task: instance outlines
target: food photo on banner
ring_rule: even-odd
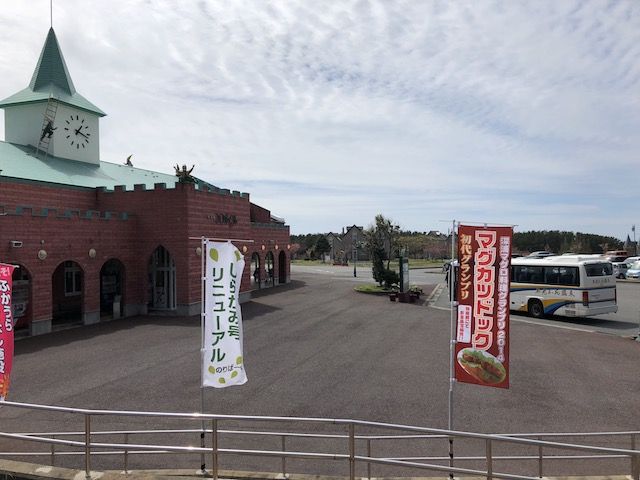
[[[222,388],[235,385],[241,385],[247,382],[247,376],[244,368],[242,318],[239,296],[240,285],[245,264],[244,256],[240,252],[231,242],[219,242],[204,240],[205,262],[205,287],[202,370],[202,387]]]
[[[500,227],[459,225],[458,234],[458,250],[459,272],[457,291],[457,318],[455,360],[455,378],[459,382],[509,389],[509,309],[510,265],[513,231],[512,227]]]
[[[4,401],[8,393],[13,359],[14,347],[13,317],[12,310],[12,274],[15,267],[12,265],[0,264],[0,401]]]

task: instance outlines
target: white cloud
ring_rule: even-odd
[[[136,166],[169,172],[175,163],[196,164],[196,174],[222,187],[249,190],[252,199],[286,218],[295,232],[335,230],[346,224],[368,224],[377,212],[388,214],[410,230],[440,229],[439,220],[452,218],[512,223],[538,229],[574,229],[625,237],[636,216],[630,200],[637,196],[635,184],[618,181],[638,163],[640,123],[640,6],[630,1],[609,2],[426,2],[365,0],[326,2],[201,1],[179,3],[156,0],[89,2],[70,0],[54,5],[54,25],[77,90],[108,113],[101,126],[102,159],[119,163],[133,152]],[[0,97],[9,95],[27,85],[48,28],[48,1],[4,4],[0,17]]]

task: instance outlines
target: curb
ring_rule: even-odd
[[[79,470],[28,463],[9,460],[0,460],[0,474],[8,475],[18,480],[89,480],[84,470]],[[131,470],[126,472],[110,470],[104,471],[90,471],[90,480],[120,480],[124,478],[128,480],[187,480],[212,478],[211,473],[206,471],[181,469],[167,469],[165,470]],[[287,474],[268,472],[256,472],[225,470],[219,470],[217,478],[224,479],[251,480],[348,480],[349,476],[336,476],[305,474]],[[599,476],[571,476],[543,477],[548,480],[629,480],[629,475],[603,475]],[[356,475],[355,480],[444,480],[450,478],[446,476],[432,477],[375,477],[369,478]],[[462,477],[466,480],[473,480],[485,477]]]

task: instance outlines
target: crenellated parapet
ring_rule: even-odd
[[[76,218],[86,220],[120,220],[125,221],[130,218],[130,214],[125,211],[118,212],[112,211],[87,210],[78,208],[62,208],[44,207],[20,204],[13,207],[8,206],[4,204],[0,204],[0,210],[4,215],[11,216],[44,217],[42,218],[71,219]]]

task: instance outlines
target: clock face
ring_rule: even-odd
[[[85,118],[78,114],[72,114],[65,121],[63,134],[73,149],[74,146],[77,150],[84,149],[91,142],[91,131]]]

